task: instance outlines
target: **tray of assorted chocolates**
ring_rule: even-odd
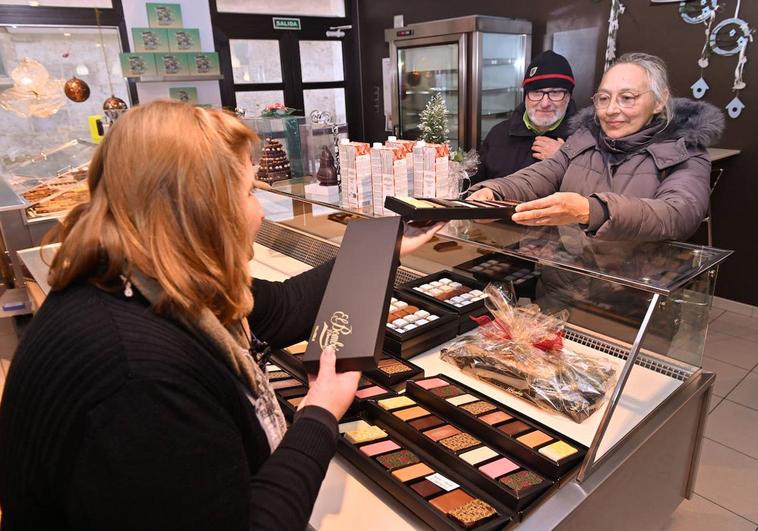
[[[503,219],[510,220],[519,202],[510,200],[496,201],[461,200],[453,199],[402,197],[387,196],[385,199],[384,208],[400,214],[404,219],[417,221],[428,220],[479,219]]]
[[[457,530],[472,529],[479,531],[502,529],[511,522],[509,511],[496,499],[459,476],[449,467],[412,443],[391,427],[369,414],[364,414],[361,420],[339,424],[338,452],[432,528]]]
[[[291,420],[299,405],[307,393],[308,389],[304,376],[299,376],[283,367],[276,357],[271,357],[275,362],[267,364],[266,369],[269,381],[287,419]],[[380,399],[394,396],[397,394],[387,386],[383,385],[364,375],[360,379],[353,403],[345,414],[343,418],[347,420],[357,418],[363,409],[367,401],[373,399]],[[304,375],[304,371],[299,374]]]
[[[275,395],[287,420],[291,421],[300,403],[304,398],[307,393],[308,389],[304,381],[275,363],[269,362],[266,366],[266,372],[271,386],[274,390]]]
[[[457,335],[477,327],[477,323],[471,318],[489,314],[484,302],[486,295],[482,292],[486,284],[451,271],[441,271],[404,284],[399,287],[400,291],[413,293],[424,299],[441,305],[458,316]]]
[[[424,407],[440,413],[483,441],[497,449],[505,451],[543,476],[558,481],[581,462],[586,453],[586,447],[554,431],[526,416],[445,375],[439,375],[407,383],[406,395]]]
[[[404,436],[415,445],[448,465],[459,475],[497,499],[513,510],[519,512],[525,510],[535,499],[552,486],[553,482],[510,453],[496,448],[486,443],[449,418],[408,396],[402,395],[368,403],[365,413],[374,416]]]
[[[364,371],[365,376],[382,386],[389,387],[399,386],[412,379],[423,378],[425,372],[421,367],[401,358],[383,351],[378,361],[376,368]],[[304,353],[307,343],[302,342],[273,353],[272,358],[280,365],[300,379],[306,380],[306,371],[301,359]]]
[[[455,337],[458,329],[458,324],[456,315],[444,309],[440,304],[436,304],[409,292],[400,292],[396,290],[393,294],[388,312],[384,345],[384,350],[401,358],[407,359],[441,344]]]
[[[463,263],[453,267],[468,273],[481,282],[512,282],[515,287],[519,286],[534,278],[538,277],[540,273],[534,270],[534,264],[526,260],[519,259],[514,257],[509,257],[496,253],[491,253]]]
[[[420,367],[408,361],[384,352],[377,364],[377,368],[364,372],[368,377],[380,384],[389,387],[399,385],[403,385],[408,380],[422,378],[424,377],[424,370]]]

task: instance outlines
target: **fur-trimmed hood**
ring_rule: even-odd
[[[717,142],[723,132],[725,121],[722,111],[710,103],[683,98],[674,98],[674,115],[671,122],[658,136],[657,141],[682,138],[687,146],[693,148],[705,148]],[[582,128],[588,129],[594,135],[600,129],[594,118],[595,112],[594,107],[590,106],[579,111],[569,122],[569,129],[572,134]]]

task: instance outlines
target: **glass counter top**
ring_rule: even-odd
[[[587,236],[577,225],[553,227],[531,227],[519,225],[507,220],[486,223],[466,220],[452,220],[439,234],[444,237],[475,245],[484,249],[528,260],[543,265],[581,274],[653,293],[668,295],[717,265],[730,255],[732,251],[672,241],[656,242],[609,241]],[[348,208],[344,202],[305,193],[305,185],[312,181],[307,178],[280,181],[273,184],[270,191],[302,201],[368,217],[375,217],[373,207]]]

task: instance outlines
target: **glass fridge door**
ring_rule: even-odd
[[[507,118],[523,100],[521,84],[524,76],[526,35],[518,34],[483,33],[482,38],[481,86],[480,141],[484,139],[493,126]]]
[[[398,102],[400,137],[406,139],[415,139],[420,137],[419,125],[421,112],[431,97],[436,93],[442,94],[446,101],[450,145],[453,150],[458,148],[459,116],[459,55],[461,51],[457,42],[402,48],[397,48],[398,80]]]

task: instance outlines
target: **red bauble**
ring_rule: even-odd
[[[84,102],[90,97],[90,88],[86,82],[78,78],[74,77],[64,83],[64,93],[69,99],[75,102]]]

